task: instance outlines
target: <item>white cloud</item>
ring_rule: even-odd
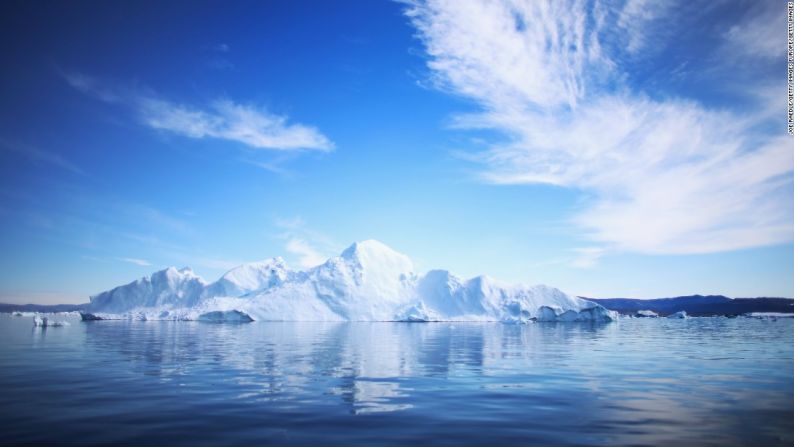
[[[477,99],[487,108],[523,109],[528,103],[540,107],[555,107],[563,105],[574,105],[584,94],[584,66],[589,61],[603,62],[595,45],[586,45],[594,36],[586,30],[584,14],[563,2],[530,2],[508,5],[495,2],[477,2],[438,1],[418,4],[406,12],[421,33],[431,59],[428,64],[436,74],[436,84],[457,93]],[[566,21],[555,23],[554,17],[567,17]]]
[[[758,2],[745,16],[743,20],[729,28],[724,37],[726,41],[723,50],[724,57],[738,56],[765,59],[769,60],[774,59],[785,60],[786,46],[786,11],[785,2],[773,2]]]
[[[629,53],[636,53],[644,48],[648,45],[648,39],[652,39],[654,35],[658,35],[655,29],[650,32],[649,28],[661,18],[666,16],[672,12],[678,2],[674,0],[627,0],[620,9],[617,21],[617,25],[621,31],[625,33],[626,49]],[[658,39],[652,42],[658,43]]]
[[[340,246],[323,234],[309,228],[301,217],[287,218],[280,218],[275,220],[274,225],[284,231],[278,237],[285,241],[285,250],[294,256],[294,260],[303,268],[313,267],[321,264],[334,255],[339,253],[341,250]]]
[[[285,177],[291,177],[294,173],[281,165],[279,160],[276,160],[268,162],[249,160],[241,160],[245,163],[273,173]]]
[[[305,240],[294,238],[292,238],[287,241],[285,248],[290,253],[297,256],[298,262],[301,267],[307,268],[319,265],[326,261],[328,258],[319,253],[318,251]]]
[[[119,257],[117,260],[141,266],[147,267],[152,265],[151,263],[145,260],[137,258]]]
[[[794,241],[794,210],[791,203],[794,168],[794,143],[781,133],[763,133],[757,130],[769,120],[768,110],[717,110],[687,99],[656,99],[631,87],[618,54],[607,52],[601,44],[602,36],[620,26],[619,21],[641,11],[642,22],[653,22],[668,13],[662,8],[641,9],[641,2],[628,2],[622,14],[603,14],[600,2],[562,1],[520,1],[456,2],[442,0],[412,3],[407,12],[427,49],[436,86],[473,99],[481,106],[481,112],[455,117],[456,128],[496,129],[508,137],[507,142],[497,142],[474,158],[486,167],[480,176],[486,181],[501,184],[545,183],[580,189],[591,198],[573,219],[590,239],[602,244],[601,249],[589,248],[579,266],[592,265],[605,249],[652,253],[706,253]],[[629,37],[638,50],[645,42],[641,36]],[[642,26],[629,31],[640,34]]]
[[[601,247],[585,247],[574,250],[578,255],[571,261],[571,266],[584,269],[588,269],[594,267],[598,261],[605,253],[605,249]]]
[[[91,77],[78,73],[64,73],[64,77],[72,87],[105,102],[124,104],[135,112],[143,124],[155,129],[172,132],[186,137],[198,139],[213,138],[237,142],[256,149],[284,150],[307,149],[329,151],[334,148],[333,143],[316,128],[306,125],[289,123],[287,117],[270,113],[263,109],[250,105],[237,103],[227,99],[219,99],[204,108],[181,104],[166,100],[150,92],[118,88],[113,88]]]
[[[202,110],[172,103],[161,99],[144,98],[140,99],[139,113],[144,123],[152,128],[169,131],[192,138],[216,138],[239,142],[254,148],[284,150],[305,149],[330,150],[334,148],[330,140],[313,127],[297,124],[289,124],[286,117],[271,114],[263,110],[247,105],[238,104],[228,100],[217,100],[207,109]]]

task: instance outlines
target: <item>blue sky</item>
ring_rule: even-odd
[[[0,71],[0,302],[86,302],[88,296],[170,265],[189,266],[210,281],[237,264],[281,255],[295,268],[315,265],[356,240],[375,238],[412,257],[419,271],[442,267],[466,277],[484,273],[506,281],[550,284],[575,295],[653,297],[716,292],[733,296],[794,296],[794,212],[791,181],[794,170],[794,138],[785,134],[785,1],[629,2],[380,2],[376,1],[202,2],[3,2],[0,6],[0,46],[6,61]]]

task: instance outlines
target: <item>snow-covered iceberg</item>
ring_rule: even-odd
[[[242,265],[224,274],[218,281],[207,283],[188,268],[178,269],[172,267],[133,282],[93,296],[83,315],[83,320],[104,319],[243,321],[492,321],[518,322],[541,321],[613,321],[617,314],[597,304],[543,285],[531,286],[504,284],[486,276],[464,280],[444,270],[433,270],[421,276],[414,273],[411,259],[377,241],[370,240],[353,244],[339,255],[316,267],[305,270],[290,270],[282,258]]]

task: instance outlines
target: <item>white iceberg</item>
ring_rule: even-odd
[[[353,244],[339,255],[316,267],[305,270],[290,270],[281,257],[243,265],[226,273],[217,282],[207,283],[188,268],[178,269],[171,267],[131,283],[94,296],[82,315],[84,320],[101,319],[243,321],[247,318],[258,321],[492,321],[517,322],[542,321],[611,321],[617,318],[616,313],[590,301],[568,295],[553,287],[503,284],[487,276],[480,276],[467,280],[457,277],[445,270],[433,270],[424,275],[415,275],[411,259],[376,241],[370,240]]]
[[[667,316],[667,318],[674,319],[687,319],[688,317],[687,313],[686,312],[682,310],[671,314]]]
[[[47,317],[43,317],[36,314],[33,319],[33,327],[59,327],[68,326],[71,324],[66,321],[60,321],[52,320]]]
[[[640,310],[636,312],[634,316],[638,318],[656,318],[660,316],[655,312],[650,310],[649,310]]]

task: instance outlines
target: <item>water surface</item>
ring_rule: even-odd
[[[63,328],[32,328],[31,318],[4,316],[0,317],[0,429],[5,443],[37,445],[282,445],[400,445],[421,443],[437,445],[793,445],[794,433],[794,319],[766,320],[742,319],[628,320],[607,324],[532,324],[528,325],[420,323],[259,323],[232,325],[186,322],[78,322]]]

